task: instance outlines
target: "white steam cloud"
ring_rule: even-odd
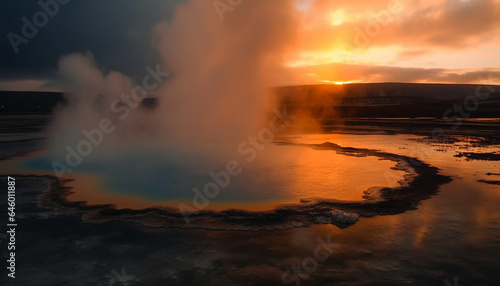
[[[158,106],[153,110],[140,107],[132,92],[144,90],[144,82],[137,82],[135,86],[131,79],[117,72],[103,73],[91,54],[73,54],[60,59],[59,70],[68,91],[68,104],[57,111],[55,120],[51,128],[53,134],[48,152],[57,160],[64,161],[68,154],[67,145],[76,150],[80,141],[86,138],[82,131],[90,131],[99,127],[103,119],[112,121],[112,132],[104,133],[102,141],[86,158],[90,160],[110,155],[109,150],[129,146],[160,146],[165,150],[180,156],[196,157],[208,161],[223,161],[235,154],[238,143],[257,132],[267,118],[274,104],[268,88],[275,83],[275,73],[281,66],[288,47],[294,40],[297,23],[293,1],[246,0],[221,20],[211,1],[193,0],[178,6],[171,21],[158,24],[155,28],[155,45],[161,56],[162,62],[158,67],[146,67],[144,74],[149,76],[149,83],[153,83],[156,77],[151,75],[160,69],[173,74],[153,91],[158,99]]]

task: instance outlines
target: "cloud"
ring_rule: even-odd
[[[454,78],[464,80],[462,73],[455,70],[477,70],[500,65],[500,59],[496,52],[500,47],[500,0],[381,0],[363,1],[341,0],[297,0],[291,10],[286,2],[271,5],[287,10],[283,14],[297,19],[298,24],[283,26],[282,34],[288,34],[293,29],[295,36],[286,39],[290,48],[282,51],[281,58],[291,66],[342,63],[362,65],[413,67],[431,72],[436,69],[448,69],[450,75],[443,79]],[[157,51],[157,24],[170,22],[179,4],[187,1],[144,0],[139,4],[133,0],[110,0],[87,3],[72,0],[27,45],[23,45],[19,55],[14,55],[7,38],[3,37],[4,44],[0,45],[0,77],[3,83],[0,87],[18,88],[20,81],[33,81],[27,87],[38,88],[34,81],[45,81],[54,88],[57,84],[57,62],[60,56],[76,52],[91,51],[103,72],[115,70],[136,80],[141,78],[145,66],[157,64],[165,54]],[[17,1],[3,1],[0,5],[0,34],[19,31],[22,25],[21,18],[32,15],[38,7],[35,1],[31,4]],[[192,49],[191,44],[211,46],[209,41],[197,41],[206,37],[204,28],[199,30],[195,39],[186,39],[186,55]],[[234,39],[245,43],[246,34],[233,27],[221,32],[231,34]],[[212,6],[193,17],[212,17],[215,11]],[[240,52],[250,55],[261,51],[253,50],[251,45],[241,45]],[[268,39],[261,39],[262,47],[272,50],[276,43]],[[264,18],[254,32],[258,33],[271,25]],[[234,12],[227,14],[242,15],[247,1],[243,1]],[[196,64],[180,51],[177,58]],[[289,81],[284,73],[275,72],[280,81]],[[367,74],[363,81],[369,81],[378,76]],[[236,25],[246,25],[246,23],[233,19]],[[226,53],[227,58],[238,56]],[[275,9],[263,6],[258,9]],[[198,19],[192,17],[193,24]],[[421,78],[425,75],[409,77]],[[221,44],[218,49],[225,50]]]
[[[162,59],[148,76],[150,81],[164,73],[166,80],[160,79],[154,91],[158,99],[155,110],[140,108],[139,100],[132,101],[140,90],[134,87],[130,78],[118,72],[109,72],[103,69],[99,61],[91,54],[74,53],[63,57],[59,62],[59,73],[64,82],[67,95],[68,105],[58,111],[51,130],[54,139],[50,144],[51,155],[59,159],[64,158],[68,146],[76,146],[83,136],[82,130],[90,130],[100,125],[103,119],[110,119],[116,128],[106,139],[103,144],[117,143],[128,148],[143,144],[147,146],[159,146],[171,154],[187,157],[183,162],[189,162],[198,168],[221,164],[225,165],[229,159],[237,155],[244,140],[252,141],[253,136],[262,136],[262,127],[269,124],[269,116],[275,106],[269,88],[276,71],[289,44],[295,37],[296,23],[293,0],[270,2],[266,0],[255,0],[244,2],[225,15],[222,22],[210,1],[200,0],[190,0],[178,6],[172,19],[158,24],[155,29],[156,47]]]
[[[400,52],[397,56],[396,61],[402,61],[416,58],[417,57],[424,56],[433,52],[428,49],[425,49],[417,48],[415,49],[405,49]]]
[[[22,17],[32,18],[33,14],[41,9],[36,1],[0,1],[0,78],[7,80],[21,80],[32,79],[55,80],[58,60],[63,55],[78,52],[92,51],[96,59],[106,71],[115,70],[137,78],[142,76],[144,66],[156,64],[159,60],[159,56],[152,44],[152,29],[158,22],[170,19],[176,6],[185,0],[143,0],[139,2],[134,0],[108,0],[106,1],[71,1],[60,8],[58,13],[27,43],[19,45],[19,53],[15,54],[6,35],[11,32],[22,35]]]
[[[500,0],[480,0],[468,1],[446,0],[412,0],[408,1],[396,0],[352,1],[336,1],[318,0],[311,3],[304,17],[295,57],[291,62],[301,62],[307,64],[307,58],[313,60],[310,64],[316,64],[315,59],[330,57],[329,59],[322,59],[324,63],[331,62],[351,63],[352,57],[342,57],[342,53],[356,54],[354,63],[372,63],[386,65],[411,65],[416,63],[412,60],[418,57],[423,60],[417,64],[431,66],[430,61],[422,62],[427,57],[434,57],[440,55],[457,55],[452,59],[433,61],[444,68],[458,65],[457,61],[463,60],[492,47],[500,48]],[[484,67],[487,60],[483,59],[475,64],[476,68]],[[494,62],[493,67],[498,61],[493,57]],[[470,61],[467,66],[472,67]]]
[[[44,91],[59,92],[62,90],[58,83],[51,81],[32,79],[23,79],[21,80],[8,80],[0,81],[0,90],[13,91]]]
[[[353,45],[359,29],[369,35],[370,25],[378,21],[380,28],[380,32],[370,39],[370,46],[406,45],[411,44],[426,46],[437,46],[455,49],[473,45],[487,41],[499,41],[498,32],[500,28],[500,0],[480,0],[468,1],[446,0],[435,1],[427,0],[413,0],[409,1],[393,0],[375,0],[368,3],[364,1],[335,1],[319,0],[313,2],[304,21],[303,43],[305,48],[317,49],[328,48],[328,44],[333,45],[340,40]],[[342,19],[338,25],[331,25],[338,10],[343,10]],[[397,13],[390,13],[398,4],[400,8]],[[381,17],[384,13],[388,18]]]
[[[294,40],[297,24],[295,16],[296,11],[292,0],[271,2],[267,0],[244,1],[225,14],[221,21],[211,1],[193,0],[179,6],[172,21],[160,23],[156,28],[157,46],[162,58],[162,64],[165,70],[172,71],[175,76],[159,93],[159,113],[163,115],[160,122],[181,147],[193,145],[200,151],[225,154],[229,150],[233,150],[243,139],[256,132],[272,105],[267,89],[273,82],[276,68],[282,63],[288,47]]]
[[[314,84],[321,83],[325,80],[336,82],[409,82],[434,83],[482,83],[486,79],[490,80],[494,83],[500,82],[500,69],[454,69],[432,68],[418,68],[370,65],[360,65],[340,64],[331,64],[307,66],[292,68],[288,76],[296,84]]]
[[[389,44],[402,41],[408,44],[418,44],[428,46],[441,46],[452,49],[462,48],[476,45],[486,41],[493,41],[497,42],[499,40],[498,33],[500,29],[500,3],[496,0],[483,0],[465,1],[448,0],[444,1],[430,2],[434,4],[420,5],[412,5],[412,10],[404,11],[404,17],[398,20],[397,25],[387,31],[387,36],[381,37],[378,43],[382,43]]]

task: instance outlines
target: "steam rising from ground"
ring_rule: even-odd
[[[64,80],[68,93],[68,105],[59,109],[51,130],[53,134],[49,150],[51,156],[62,161],[68,153],[67,146],[76,149],[79,142],[87,138],[81,132],[98,128],[104,119],[109,119],[112,123],[99,146],[93,148],[87,158],[98,158],[104,155],[109,156],[109,150],[140,145],[159,146],[173,154],[201,158],[206,161],[225,160],[234,154],[239,143],[259,131],[274,104],[268,89],[275,81],[275,73],[280,67],[288,45],[293,41],[296,25],[295,10],[292,1],[272,1],[260,0],[244,1],[230,13],[226,13],[222,22],[211,1],[194,0],[179,5],[172,20],[158,24],[155,28],[155,44],[163,62],[157,67],[146,67],[144,74],[149,76],[148,86],[152,85],[155,77],[151,75],[160,70],[171,72],[171,76],[166,79],[154,91],[159,104],[154,110],[143,109],[134,98],[141,97],[140,88],[134,90],[134,81],[119,72],[103,73],[91,54],[73,54],[62,58],[59,63],[59,72]],[[146,87],[140,79],[135,86]]]
[[[176,76],[172,84],[165,85],[161,93],[164,100],[160,107],[160,115],[164,130],[169,130],[177,143],[207,152],[220,151],[219,146],[224,150],[237,146],[238,142],[255,133],[262,122],[272,103],[268,89],[271,85],[274,70],[281,64],[284,49],[291,40],[293,29],[291,17],[294,8],[291,1],[281,1],[274,3],[267,1],[247,1],[236,7],[232,14],[226,14],[223,22],[218,18],[211,1],[191,2],[179,8],[171,24],[164,23],[157,26],[157,30],[159,38],[158,47],[167,69],[175,71]]]

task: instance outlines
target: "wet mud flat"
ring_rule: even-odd
[[[497,270],[500,251],[500,214],[497,209],[500,199],[498,185],[483,183],[484,187],[478,189],[479,183],[472,184],[471,178],[446,175],[449,171],[427,161],[395,152],[387,152],[373,149],[342,147],[333,143],[313,144],[301,144],[305,148],[315,148],[330,152],[339,152],[348,156],[376,156],[383,160],[391,160],[409,175],[400,188],[372,189],[366,191],[365,202],[348,202],[330,201],[324,198],[304,198],[301,203],[281,207],[269,212],[250,212],[241,210],[213,211],[201,211],[190,215],[191,226],[187,224],[184,215],[176,209],[153,208],[140,210],[117,210],[111,205],[89,205],[84,202],[71,202],[66,199],[72,190],[52,176],[27,175],[17,176],[8,170],[3,170],[18,180],[17,202],[19,223],[17,256],[19,276],[14,283],[0,276],[0,285],[109,285],[117,273],[131,279],[128,285],[293,285],[282,282],[283,273],[313,255],[319,239],[331,242],[335,251],[302,281],[301,285],[445,285],[446,280],[453,285],[455,277],[459,285],[494,285],[500,278]],[[16,138],[0,144],[6,161],[36,149],[41,143],[18,145],[23,150],[16,150]],[[471,143],[468,136],[457,135],[456,141],[476,146],[488,146],[495,138],[480,132],[473,138],[485,138]],[[491,181],[498,181],[498,171],[491,169],[478,169]],[[462,157],[466,164],[486,162],[493,165],[496,161],[468,160]],[[7,196],[1,196],[0,205],[6,205]],[[2,247],[0,254],[7,258],[6,248]],[[381,130],[387,127],[373,126],[373,130]],[[296,144],[284,141],[276,144]],[[342,132],[359,133],[347,130]]]

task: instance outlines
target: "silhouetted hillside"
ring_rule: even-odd
[[[0,112],[4,113],[17,112],[24,112],[35,113],[39,112],[43,113],[52,112],[55,107],[59,104],[65,104],[65,99],[63,93],[57,92],[26,92],[4,91],[0,91]],[[146,108],[155,108],[157,103],[156,98],[145,98],[142,102],[142,106]]]
[[[485,87],[480,85],[460,84],[427,84],[405,83],[370,83],[366,84],[324,85],[289,86],[274,89],[282,104],[286,104],[291,110],[300,111],[307,111],[316,116],[326,120],[331,117],[433,117],[453,116],[462,109],[462,116],[467,113],[469,117],[500,117],[500,86],[491,86]],[[481,93],[480,98],[476,97],[477,88]],[[446,112],[451,108],[453,112]]]
[[[459,84],[426,84],[404,83],[365,83],[367,84],[323,85],[289,86],[272,88],[280,101],[293,111],[306,111],[316,116],[326,120],[330,118],[365,117],[434,117],[453,116],[460,111],[462,118],[464,113],[471,117],[500,117],[500,86],[489,86],[490,90],[481,85]],[[0,107],[2,113],[15,112],[51,112],[57,104],[64,103],[63,93],[55,92],[22,92],[0,91]],[[156,108],[157,98],[148,97],[141,104],[147,108]],[[485,96],[480,99],[476,97],[476,91],[478,89]],[[453,112],[447,112],[450,108]],[[474,107],[477,102],[477,109]]]
[[[2,113],[9,112],[51,112],[57,104],[64,102],[63,94],[58,92],[22,92],[4,91],[0,91],[0,109]]]

